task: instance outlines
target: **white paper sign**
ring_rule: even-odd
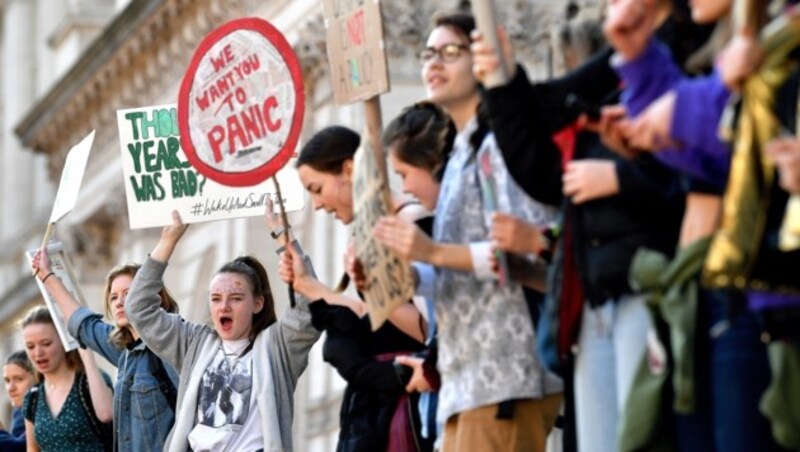
[[[73,272],[72,267],[64,250],[63,244],[59,242],[50,243],[47,248],[52,270],[55,276],[59,278],[68,291],[78,303],[85,306],[85,300]],[[78,348],[79,344],[77,340],[68,333],[67,324],[67,320],[57,304],[38,277],[33,279],[35,279],[46,305],[50,312],[55,326],[65,350],[70,351]],[[37,250],[36,249],[25,252],[30,263]]]
[[[171,211],[177,210],[185,224],[225,219],[263,215],[267,199],[277,200],[275,187],[271,179],[255,186],[243,187],[224,186],[208,179],[194,169],[188,161],[180,144],[176,104],[121,110],[117,112],[125,190],[127,199],[129,220],[131,229],[165,226],[172,223]],[[304,203],[304,189],[291,162],[275,175],[279,181],[287,212],[301,210]]]
[[[58,190],[51,214],[49,223],[56,223],[75,207],[79,193],[84,173],[95,135],[94,129],[90,134],[86,136],[83,140],[72,148],[68,153],[62,173]]]

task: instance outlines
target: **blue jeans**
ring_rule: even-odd
[[[603,305],[593,309],[585,305],[579,337],[574,376],[575,400],[578,450],[582,452],[617,452],[617,427],[633,381],[645,351],[647,335],[652,323],[651,318],[641,298],[637,296],[624,296],[617,300],[610,300]]]
[[[726,293],[718,291],[701,291],[699,309],[697,342],[696,409],[694,414],[676,417],[677,436],[681,452],[760,452],[781,451],[772,438],[768,421],[760,412],[758,406],[760,399],[769,383],[770,377],[766,346],[760,341],[760,332],[755,315],[745,308],[735,309],[735,304]]]

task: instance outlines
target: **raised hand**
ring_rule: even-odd
[[[482,34],[476,29],[471,34],[473,41],[470,47],[473,58],[473,73],[482,85],[487,75],[492,74],[500,68],[500,60],[494,48],[489,45],[484,39]],[[516,71],[516,66],[514,52],[506,31],[503,26],[498,26],[498,38],[505,60],[507,72],[510,79],[514,78]]]
[[[519,254],[538,253],[542,246],[541,234],[536,226],[523,220],[516,216],[500,213],[494,213],[492,216],[492,228],[490,232],[490,237],[496,247],[504,251]]]
[[[579,116],[579,122],[587,130],[597,133],[603,143],[607,148],[624,157],[629,158],[636,156],[639,152],[630,146],[624,134],[625,130],[624,125],[629,122],[627,110],[624,105],[619,104],[617,105],[602,106],[600,119],[596,121],[592,121],[585,115]]]
[[[744,81],[758,69],[764,58],[764,52],[756,37],[737,34],[729,42],[721,53],[718,59],[717,68],[724,84],[732,91],[740,91]]]
[[[408,393],[417,392],[428,392],[432,391],[432,388],[424,376],[423,364],[424,360],[422,358],[411,356],[398,356],[395,360],[397,363],[411,368],[413,372],[411,377],[405,389]]]
[[[51,267],[49,257],[47,253],[46,247],[42,247],[35,253],[31,262],[31,268],[36,276],[40,278],[43,278],[51,272]]]
[[[374,238],[391,249],[406,260],[414,260],[424,262],[431,262],[435,251],[435,246],[432,240],[415,224],[403,221],[393,216],[381,217],[373,231]]]
[[[267,199],[264,217],[266,227],[272,237],[283,245],[285,245],[289,236],[288,227],[284,229],[284,224],[280,213],[274,213],[274,203],[271,199]]]
[[[278,269],[280,278],[286,283],[290,285],[294,283],[295,278],[294,269],[294,254],[290,250],[291,247],[288,247],[285,251],[280,254],[279,259]]]
[[[630,146],[636,149],[644,151],[657,151],[669,148],[674,148],[678,145],[671,140],[670,133],[677,94],[673,91],[669,91],[650,104],[639,116],[632,120],[621,124],[622,132]]]
[[[309,274],[306,268],[303,257],[292,246],[288,246],[285,251],[281,253],[279,260],[279,274],[282,280],[288,284],[291,284],[294,289],[299,292],[305,294],[304,288],[308,283],[312,281],[316,282],[316,279]]]
[[[356,254],[355,245],[351,240],[348,244],[344,257],[344,265],[347,273],[356,286],[357,290],[362,291],[367,290],[367,285],[366,276],[362,265]]]
[[[188,225],[183,225],[180,215],[177,210],[173,210],[172,213],[173,224],[163,227],[160,239],[153,251],[151,253],[151,258],[164,263],[168,261],[172,254],[176,245],[183,235],[188,227]]]
[[[585,159],[570,162],[567,166],[562,178],[564,196],[570,197],[573,204],[579,204],[593,200],[610,196],[619,193],[619,181],[617,176],[615,163],[608,160]]]

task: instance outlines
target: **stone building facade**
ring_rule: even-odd
[[[0,126],[0,359],[24,345],[15,324],[28,308],[42,302],[23,253],[40,245],[67,151],[93,128],[97,133],[78,205],[57,227],[56,238],[66,243],[90,308],[100,311],[101,288],[106,271],[119,262],[142,260],[158,239],[159,229],[130,230],[128,224],[115,112],[119,109],[176,102],[179,84],[196,45],[212,29],[229,20],[247,16],[263,17],[284,32],[299,58],[304,76],[307,103],[301,142],[319,128],[336,123],[363,129],[363,114],[360,105],[335,106],[329,80],[321,0],[2,0]],[[259,217],[192,225],[172,260],[165,280],[181,304],[181,312],[191,321],[202,322],[208,318],[207,284],[215,269],[233,256],[250,252],[267,263],[272,281],[278,281],[273,246]],[[424,97],[416,54],[423,45],[433,11],[455,9],[469,3],[452,0],[382,0],[392,91],[381,98],[385,122],[395,116],[407,103]],[[318,343],[297,392],[295,443],[299,451],[329,451],[335,448],[342,383],[332,368],[322,361]],[[553,57],[551,31],[563,17],[567,0],[495,0],[520,57],[532,76],[542,78],[557,71],[558,59]],[[347,231],[326,214],[313,211],[310,206],[289,216],[294,229],[312,259],[322,280],[334,284],[340,274]],[[274,282],[279,310],[289,309],[283,284]],[[10,411],[5,391],[0,394],[0,420],[8,422]],[[598,0],[585,2],[596,8]]]

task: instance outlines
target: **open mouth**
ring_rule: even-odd
[[[232,320],[230,317],[224,316],[219,318],[221,319],[219,320],[221,329],[224,331],[229,331],[232,327]]]
[[[42,368],[47,368],[45,367],[49,364],[49,360],[36,360],[35,362],[37,367],[41,369]]]
[[[434,75],[434,76],[429,77],[427,81],[429,86],[437,86],[442,84],[446,81],[444,77],[438,75]]]

